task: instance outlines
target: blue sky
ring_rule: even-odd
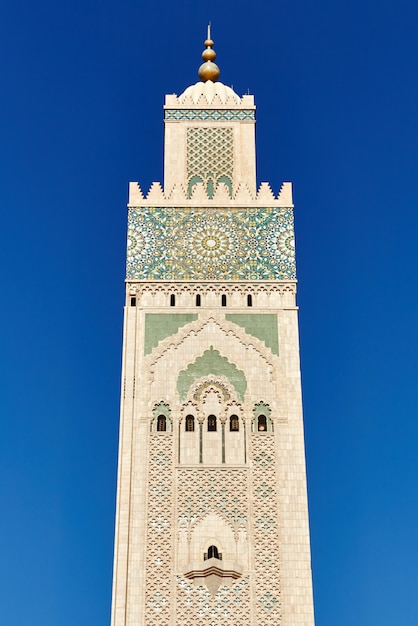
[[[2,622],[6,626],[93,626],[109,623],[112,571],[126,218],[127,182],[139,180],[145,190],[153,180],[162,180],[163,136],[162,109],[164,93],[179,93],[196,81],[207,21],[211,20],[222,80],[241,94],[251,90],[257,103],[258,181],[268,180],[276,192],[284,179],[294,182],[303,381],[315,599],[317,626],[416,626],[418,620],[417,381],[418,328],[417,255],[418,5],[411,0],[337,3],[326,0],[296,0],[292,3],[266,2],[157,3],[93,1],[17,1],[2,4],[0,24],[2,111],[0,167],[2,302],[2,374],[0,458],[2,513],[0,517]]]

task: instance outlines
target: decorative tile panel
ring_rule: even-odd
[[[177,504],[179,518],[193,526],[210,511],[222,514],[234,525],[238,527],[247,524],[248,510],[247,469],[180,469],[177,474],[178,496]]]
[[[195,380],[204,376],[222,376],[229,380],[234,387],[241,401],[244,399],[244,395],[247,387],[247,383],[244,372],[238,369],[234,363],[230,363],[226,357],[222,356],[218,350],[214,350],[212,345],[208,350],[207,350],[184,370],[180,370],[177,381],[177,389],[182,400],[184,400],[188,391]],[[211,382],[211,384],[216,383],[216,381]]]
[[[248,528],[248,469],[211,469],[177,469],[177,513],[178,523],[187,528],[190,533],[207,514],[212,513],[219,515],[238,532],[239,529]],[[251,608],[250,577],[246,576],[231,586],[221,586],[213,596],[205,586],[196,587],[182,577],[177,578],[176,605],[176,623],[189,626],[251,626]]]
[[[145,207],[129,209],[127,264],[127,279],[136,280],[292,280],[296,279],[293,215],[293,210],[289,208],[218,208],[214,209]]]
[[[172,542],[173,528],[172,524],[173,508],[172,474],[173,442],[172,435],[151,434],[150,441],[150,453],[148,487],[149,492],[147,522],[146,574],[147,580],[146,592],[145,621],[145,626],[168,626],[172,624],[171,615],[172,591],[171,587],[172,555]]]
[[[256,625],[261,626],[279,626],[281,622],[279,539],[278,527],[277,486],[275,475],[274,435],[263,434],[252,434],[251,443],[253,463],[252,484],[254,520],[253,540],[255,563],[256,612]]]
[[[194,184],[199,182],[203,183],[209,197],[213,197],[214,192],[219,182],[225,182],[232,196],[233,170],[234,158],[233,129],[229,127],[198,127],[187,129],[187,170],[188,192],[190,198]]]
[[[253,110],[204,109],[166,109],[164,113],[165,120],[173,120],[178,121],[182,120],[201,121],[240,121],[255,120],[255,111]]]
[[[214,596],[203,586],[195,587],[182,577],[177,577],[177,592],[176,623],[183,626],[251,626],[250,599],[250,593],[249,576],[230,587],[222,586]]]
[[[198,316],[195,314],[147,314],[145,316],[145,329],[144,354],[148,354],[152,352],[153,348],[156,347],[161,340],[178,332],[179,328],[192,321],[196,320]]]
[[[226,319],[244,328],[247,333],[256,337],[265,343],[266,346],[271,349],[273,353],[277,355],[279,354],[278,343],[278,331],[277,314],[264,314],[227,314]]]

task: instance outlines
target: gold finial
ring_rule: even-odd
[[[219,79],[220,74],[220,70],[218,66],[213,62],[216,57],[216,53],[213,49],[214,42],[211,38],[210,33],[211,23],[208,24],[207,38],[204,43],[206,47],[202,54],[202,58],[206,61],[199,67],[198,74],[202,82],[210,81],[215,82]]]

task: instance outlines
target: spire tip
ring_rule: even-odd
[[[207,32],[207,38],[204,44],[206,47],[202,54],[202,57],[205,62],[201,65],[198,71],[198,75],[202,82],[205,82],[209,80],[213,82],[217,81],[220,75],[220,71],[218,66],[213,62],[216,57],[216,53],[213,49],[214,43],[211,38],[211,22],[209,22]]]

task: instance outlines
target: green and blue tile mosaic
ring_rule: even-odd
[[[218,208],[214,209],[143,207],[129,209],[127,260],[127,279],[134,280],[294,280],[296,276],[295,263],[293,212],[291,208]]]
[[[240,109],[236,110],[226,109],[166,109],[164,113],[165,120],[174,121],[184,120],[199,121],[240,121],[255,120],[255,110]]]

